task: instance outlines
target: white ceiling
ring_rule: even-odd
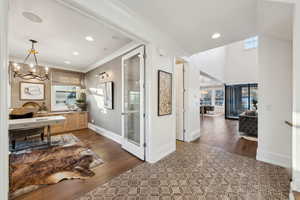
[[[168,34],[190,53],[195,53],[221,46],[253,36],[257,34],[256,26],[257,8],[257,0],[191,0],[187,1],[181,0],[117,0],[134,12],[143,17],[151,23],[159,28]],[[216,32],[222,33],[222,37],[217,40],[212,40],[211,35]]]
[[[33,39],[38,40],[37,50],[39,51],[38,59],[40,63],[48,63],[53,66],[70,68],[76,70],[84,70],[89,66],[94,64],[133,41],[116,31],[96,21],[91,18],[77,12],[54,0],[10,0],[9,40],[10,57],[23,60],[25,57],[31,44],[28,40]],[[31,12],[39,16],[44,21],[41,23],[34,23],[22,16],[23,11]],[[91,36],[96,40],[93,42],[89,42],[85,40],[85,36]],[[80,52],[78,56],[73,55],[74,51]],[[64,61],[71,61],[70,65],[64,63]]]
[[[263,1],[261,4],[259,12],[259,25],[260,31],[264,34],[280,39],[287,40],[292,40],[293,34],[293,4],[291,4],[276,2]]]

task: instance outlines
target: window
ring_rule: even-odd
[[[240,114],[246,111],[247,110],[252,110],[257,109],[257,106],[258,84],[243,84],[241,85],[226,85],[226,89],[225,87],[226,93],[225,102],[226,112],[225,114],[227,119],[228,118],[238,119]]]
[[[52,88],[52,111],[60,111],[69,110],[71,107],[75,105],[76,101],[76,97],[77,91],[81,88],[77,86],[67,86],[53,85]]]
[[[249,38],[244,41],[244,47],[246,50],[249,49],[253,49],[258,47],[258,36],[253,37]]]
[[[140,92],[134,91],[129,91],[129,93],[130,103],[135,105],[139,105],[140,103]]]
[[[222,89],[216,89],[215,92],[215,105],[218,106],[223,106],[224,104],[224,90]]]
[[[203,96],[201,104],[204,105],[212,105],[212,90],[202,90],[202,96]]]

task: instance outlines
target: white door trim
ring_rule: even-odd
[[[145,75],[144,70],[145,72],[145,62],[144,58],[145,48],[146,47],[142,46],[130,52],[122,57],[122,113],[126,112],[125,111],[124,104],[124,73],[124,61],[134,56],[139,55],[140,59],[140,92],[140,142],[139,147],[131,143],[126,139],[124,131],[125,125],[124,115],[122,115],[122,148],[135,155],[142,160],[145,160],[145,123],[144,112],[145,114],[144,108],[145,102],[144,104],[145,82],[144,84]]]
[[[0,199],[4,200],[8,199],[9,183],[9,177],[8,179],[9,174],[8,149],[9,146],[8,135],[8,86],[8,41],[7,43],[8,37],[8,20],[9,0],[1,0],[0,3],[0,81],[1,79],[0,88],[0,130],[1,134],[0,143],[0,178],[1,176],[0,183]]]

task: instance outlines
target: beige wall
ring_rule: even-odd
[[[66,79],[62,79],[61,83],[57,82],[55,83],[58,84],[63,84],[68,85],[75,84],[75,85],[79,84],[84,87],[84,80],[83,82],[84,77],[83,73],[76,72],[57,69],[53,68],[49,70],[50,80],[43,81],[33,80],[25,80],[18,77],[14,78],[13,75],[12,68],[13,70],[12,62],[10,62],[10,66],[9,64],[11,74],[10,78],[11,94],[11,108],[15,108],[22,107],[23,104],[30,101],[24,101],[20,99],[20,83],[23,82],[41,83],[45,84],[45,99],[41,101],[32,101],[38,103],[40,106],[44,101],[49,112],[51,109],[51,86],[53,78],[52,74],[54,74],[55,72],[56,80],[59,80],[58,76],[60,75]],[[29,66],[20,64],[21,68],[21,72],[28,72]],[[37,70],[37,74],[41,70],[42,73],[44,68],[45,67],[38,67]],[[80,79],[80,81],[79,82],[76,80]]]
[[[89,117],[90,123],[94,122],[94,124],[119,135],[121,135],[122,131],[121,121],[122,103],[122,72],[121,68],[122,64],[121,56],[116,58],[111,61],[100,66],[86,73],[85,82],[86,80],[86,87],[88,91],[88,95],[87,97],[88,103]],[[92,89],[99,88],[99,84],[109,81],[112,81],[114,85],[113,96],[114,94],[114,109],[110,110],[105,108],[101,104],[101,97],[98,95],[91,92]],[[95,76],[100,73],[105,72],[109,74],[109,78],[102,80]]]

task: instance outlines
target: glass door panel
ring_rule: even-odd
[[[125,138],[130,142],[136,145],[140,146],[140,59],[138,55],[133,56],[124,61],[124,69],[123,67],[124,73],[124,110],[125,116],[124,114],[125,121],[124,126],[125,124],[124,134]]]
[[[122,57],[122,148],[138,157],[143,160],[145,155],[144,138],[144,55],[144,47],[141,47],[127,54]]]

